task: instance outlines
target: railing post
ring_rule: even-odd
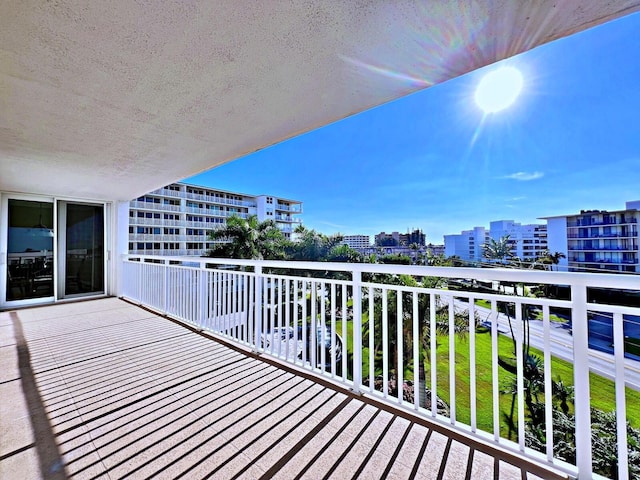
[[[353,374],[354,392],[361,393],[362,377],[362,293],[362,271],[353,269],[352,273],[353,287]]]
[[[588,341],[587,289],[585,285],[572,285],[572,329],[574,360],[575,423],[576,451],[576,463],[579,478],[592,478],[593,474],[592,459],[590,401],[589,366]]]
[[[616,411],[617,449],[618,447],[618,480],[629,480],[628,466],[629,462],[629,456],[627,434],[627,429],[625,381],[624,332],[624,322],[622,313],[614,313],[613,319],[614,354]]]
[[[257,353],[259,349],[262,331],[262,265],[255,265],[254,269],[255,275],[255,292],[254,315],[255,324],[254,333],[255,334],[254,339],[253,351]]]
[[[142,306],[142,281],[143,275],[144,259],[140,258],[139,261],[139,267],[137,273],[137,296],[136,300],[140,306],[141,304]]]
[[[199,318],[199,328],[203,330],[205,329],[205,326],[207,314],[207,273],[203,265],[201,263],[198,272],[198,283],[199,299],[198,306],[199,310],[198,314]]]
[[[166,316],[168,309],[168,262],[164,259],[162,263],[163,271],[163,312]]]

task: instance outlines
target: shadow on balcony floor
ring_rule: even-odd
[[[0,358],[3,366],[0,378],[2,437],[0,445],[0,478],[397,478],[492,478],[507,479],[538,478],[531,471],[548,479],[549,473],[524,462],[507,463],[510,457],[447,433],[442,427],[432,428],[423,420],[367,401],[343,391],[247,355],[147,311],[117,299],[108,299],[0,313]]]

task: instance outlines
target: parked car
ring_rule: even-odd
[[[304,329],[303,326],[291,327],[278,327],[273,330],[262,335],[262,346],[267,350],[276,354],[286,354],[288,343],[289,360],[292,361],[296,357],[301,360],[306,357],[306,361],[310,363],[312,359],[312,352],[311,348],[313,341],[312,337],[313,329],[309,323]],[[324,343],[323,340],[323,329],[322,325],[317,325],[315,338],[316,348],[316,367],[322,367],[322,349],[325,348],[325,359],[324,368],[328,370],[331,368],[332,361],[335,357],[336,368],[341,364],[343,347],[343,339],[335,332],[335,344],[332,345],[332,332],[329,326],[324,326]]]

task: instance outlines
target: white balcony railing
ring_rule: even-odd
[[[302,220],[298,218],[293,217],[284,215],[280,215],[276,214],[275,216],[275,220],[279,222],[298,223],[302,223]]]
[[[157,226],[167,226],[165,227],[174,226],[184,226],[184,222],[180,220],[166,219],[151,218],[135,217],[130,217],[129,222],[132,225]]]
[[[640,364],[625,357],[625,324],[640,316],[640,308],[608,302],[610,294],[624,290],[639,295],[640,281],[638,276],[513,270],[299,262],[282,262],[127,255],[123,261],[123,296],[129,299],[256,351],[341,383],[360,393],[427,417],[434,421],[586,479],[593,476],[594,445],[592,440],[590,371],[613,381],[617,439],[618,478],[628,478],[629,455],[627,432],[627,417],[625,385],[640,391]],[[574,384],[575,462],[569,463],[553,452],[564,439],[553,438],[556,428],[553,391],[552,356],[568,360],[574,373],[562,381]],[[538,450],[528,447],[531,385],[525,377],[525,340],[542,352],[539,390],[544,440]],[[512,432],[505,431],[500,401],[504,396],[504,343],[512,347],[513,391],[507,402],[511,404]],[[612,321],[611,353],[598,352],[589,346],[594,333],[589,331],[593,316],[606,316]],[[565,300],[529,296],[531,287],[543,284],[566,292]],[[448,399],[448,411],[434,408],[440,397]],[[456,342],[461,320],[466,334],[460,344]],[[424,282],[399,281],[401,274]],[[429,371],[423,375],[414,366],[422,364]],[[533,308],[540,319],[528,319]],[[429,285],[428,279],[441,279]]]
[[[166,204],[160,203],[146,202],[135,200],[130,202],[130,206],[131,208],[151,210],[156,210],[176,212],[181,212],[181,205],[176,205]]]
[[[194,214],[210,216],[221,217],[239,216],[241,218],[248,218],[249,214],[245,212],[231,212],[213,209],[195,207],[191,206],[187,206],[185,209],[186,212],[190,214]]]
[[[276,205],[276,210],[281,210],[299,214],[302,213],[302,206],[299,204],[293,205],[289,205],[278,203]]]

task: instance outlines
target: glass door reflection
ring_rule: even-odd
[[[8,199],[8,236],[6,301],[18,301],[39,298],[54,297],[54,282],[53,278],[54,264],[54,233],[53,224],[54,212],[53,203],[13,199]]]
[[[65,238],[61,240],[61,246],[64,245],[64,268],[65,272],[64,291],[64,296],[104,293],[105,258],[104,253],[104,205],[79,204],[62,202],[61,217],[65,219],[64,224]]]

